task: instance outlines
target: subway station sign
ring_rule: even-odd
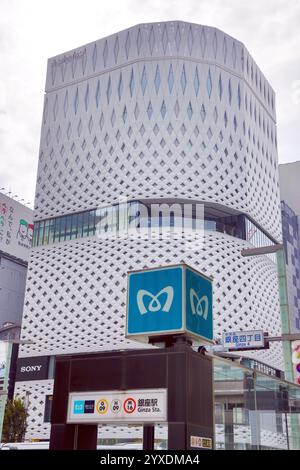
[[[210,343],[213,339],[213,310],[212,279],[184,264],[179,265],[128,272],[127,309],[126,337],[143,341],[145,338],[184,333],[191,337],[204,343]]]
[[[112,391],[102,392],[73,392],[69,394],[68,411],[67,423],[71,423],[135,423],[158,422],[163,422],[167,421],[167,389],[148,389],[146,390]]]

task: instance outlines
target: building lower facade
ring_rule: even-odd
[[[275,102],[274,92],[243,44],[214,28],[176,21],[139,25],[48,60],[48,64],[35,203],[35,228],[27,281],[22,337],[31,340],[32,344],[22,346],[19,357],[29,368],[39,364],[41,375],[18,375],[16,394],[29,396],[28,437],[48,439],[49,435],[48,411],[53,385],[53,363],[55,355],[142,347],[125,338],[127,271],[183,262],[214,278],[214,336],[218,340],[225,331],[262,329],[273,336],[281,333],[276,264],[271,256],[241,257],[241,251],[246,248],[270,245],[282,242],[278,173]],[[283,369],[282,346],[273,343],[269,349],[246,355],[272,367]],[[116,431],[106,428],[106,437]]]

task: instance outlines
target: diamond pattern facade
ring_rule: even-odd
[[[123,197],[130,199],[181,199],[218,204],[248,215],[275,239],[281,240],[274,92],[243,45],[217,29],[179,22],[140,25],[49,60],[47,76],[35,204],[35,219],[39,220],[95,208],[102,204],[111,204]],[[266,256],[242,259],[240,249],[251,246],[248,242],[224,234],[207,231],[202,245],[194,232],[186,239],[153,240],[122,238],[73,240],[33,249],[29,266],[22,335],[33,340],[34,344],[21,347],[21,356],[48,355],[137,347],[124,338],[126,285],[126,274],[128,270],[184,261],[214,277],[214,313],[216,338],[229,329],[263,329],[273,336],[280,333],[276,266]],[[274,366],[282,367],[281,346],[272,344],[270,351],[256,352],[255,357]],[[37,437],[44,426],[40,412],[30,409],[29,435]],[[18,383],[17,392],[26,390],[26,383]],[[43,397],[40,382],[32,386]]]

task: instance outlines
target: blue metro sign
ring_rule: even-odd
[[[212,342],[213,336],[212,279],[207,277],[184,264],[129,272],[128,277],[127,308],[127,318],[126,337],[141,340],[149,337],[184,333],[203,342]]]

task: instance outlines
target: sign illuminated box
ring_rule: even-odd
[[[167,389],[148,389],[146,390],[109,391],[91,392],[73,392],[69,394],[67,421],[69,423],[134,423],[163,422],[167,421]]]
[[[127,314],[126,337],[143,341],[150,337],[157,337],[176,334],[185,334],[204,343],[213,341],[213,312],[212,279],[184,264],[129,272],[128,277],[127,306]]]

